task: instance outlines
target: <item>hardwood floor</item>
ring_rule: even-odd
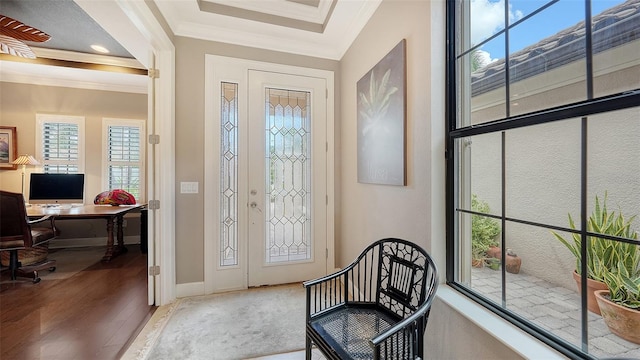
[[[145,254],[141,254],[137,246],[128,246],[129,251],[104,264],[97,260],[94,265],[66,279],[58,280],[43,280],[36,285],[24,277],[12,282],[7,271],[2,272],[0,290],[0,359],[63,359],[68,360],[119,359],[153,313],[155,307],[147,305],[147,258]]]

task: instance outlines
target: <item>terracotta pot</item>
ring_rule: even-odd
[[[515,256],[511,255],[507,255],[506,258],[505,270],[510,273],[514,274],[518,274],[519,273],[522,261],[520,257],[516,255]]]
[[[587,278],[587,306],[588,310],[596,314],[600,315],[601,313],[599,308],[598,303],[595,297],[594,292],[598,290],[608,290],[608,287],[602,282]],[[581,293],[581,278],[579,274],[574,270],[573,277],[578,287],[578,292]]]
[[[472,259],[472,266],[476,268],[482,268],[484,263],[485,262],[481,259]]]
[[[599,290],[594,293],[596,298],[605,323],[609,328],[611,332],[624,339],[633,343],[640,344],[640,311],[628,308],[613,302],[609,298],[609,290]]]
[[[488,257],[493,258],[501,259],[501,248],[499,247],[491,246],[486,252]]]

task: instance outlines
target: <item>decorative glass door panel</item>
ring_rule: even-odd
[[[311,93],[307,91],[295,91],[272,88],[265,88],[265,108],[266,118],[265,141],[267,145],[265,163],[266,170],[265,199],[266,206],[265,262],[272,263],[311,259],[311,245],[312,241],[310,205],[312,200],[311,191],[311,154],[310,103]]]
[[[249,286],[297,282],[324,275],[326,270],[326,104],[324,79],[256,71],[250,71],[249,76],[248,155],[249,215],[248,243],[249,259],[248,272]]]
[[[221,137],[220,162],[221,166],[220,173],[220,212],[221,216],[220,233],[220,255],[219,265],[223,267],[228,266],[234,266],[238,264],[238,163],[238,84],[234,83],[222,82],[221,87],[220,111],[221,127],[220,131]]]

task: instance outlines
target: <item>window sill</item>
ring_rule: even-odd
[[[547,346],[530,335],[474,302],[445,284],[441,284],[437,292],[437,298],[438,298],[460,314],[521,356],[528,359],[566,359],[566,357]]]

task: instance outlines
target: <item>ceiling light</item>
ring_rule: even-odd
[[[109,50],[104,47],[100,45],[91,45],[91,48],[95,51],[101,53],[109,53]]]

